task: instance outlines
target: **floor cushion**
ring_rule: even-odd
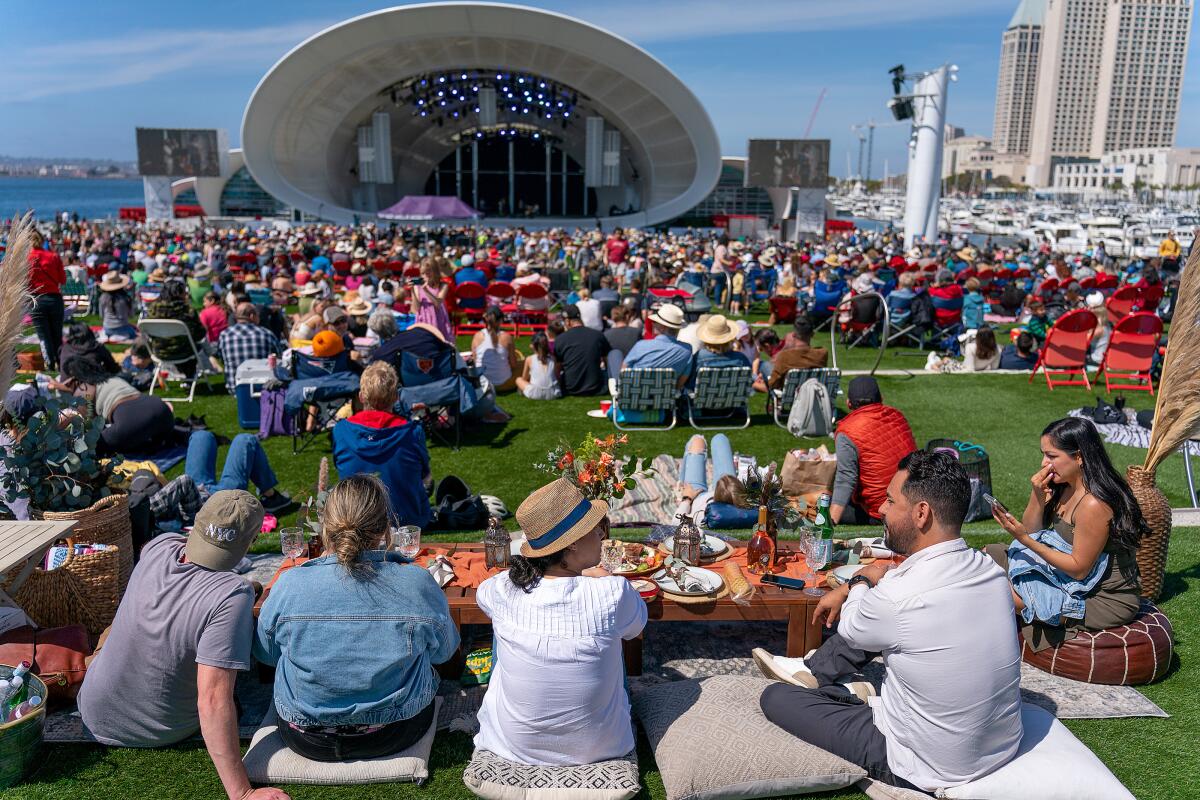
[[[640,786],[636,751],[617,759],[578,766],[554,767],[525,765],[506,760],[487,750],[477,749],[463,774],[464,784],[476,795],[487,800],[628,800],[638,793]]]
[[[929,794],[914,790],[890,785],[868,777],[860,781],[857,786],[870,800],[928,800]]]
[[[1009,763],[988,775],[963,785],[939,791],[937,796],[951,800],[1087,800],[1135,800],[1133,796],[1095,755],[1048,711],[1028,703],[1022,703],[1023,737],[1017,754]]]
[[[373,759],[338,762],[321,762],[304,758],[287,747],[277,730],[280,723],[272,703],[259,729],[254,735],[243,760],[250,782],[260,784],[304,784],[327,785],[405,782],[423,783],[429,776],[428,762],[437,727],[437,718],[442,701],[440,697],[435,699],[436,704],[433,719],[426,734],[410,748],[392,755]]]
[[[1173,647],[1173,633],[1171,624],[1165,615],[1153,604],[1143,601],[1137,617],[1127,625],[1093,632],[1083,631],[1061,645],[1035,652],[1023,640],[1022,645],[1022,661],[1052,674],[1083,682],[1113,685],[1141,685],[1155,681],[1165,674],[1171,663]]]
[[[866,775],[861,768],[798,739],[769,721],[760,709],[760,696],[771,682],[758,676],[716,676],[703,679],[679,681],[651,686],[633,693],[633,711],[646,733],[662,777],[667,800],[711,800],[755,798],[826,791],[847,787]]]

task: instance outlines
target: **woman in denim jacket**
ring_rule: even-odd
[[[445,595],[427,571],[381,549],[388,533],[391,516],[386,489],[377,477],[359,474],[343,479],[329,493],[322,517],[324,555],[285,572],[277,579],[260,613],[253,653],[260,662],[276,666],[274,698],[281,736],[292,750],[312,760],[331,761],[380,757],[406,750],[424,735],[433,721],[438,678],[432,666],[447,661],[459,646],[459,634],[450,617]]]

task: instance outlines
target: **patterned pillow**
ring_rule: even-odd
[[[827,791],[847,787],[865,776],[865,770],[792,736],[768,720],[759,708],[761,693],[771,683],[763,678],[740,676],[719,676],[666,683],[633,694],[634,711],[654,750],[668,800],[736,800]]]
[[[464,784],[477,796],[486,800],[630,800],[640,789],[636,751],[618,759],[578,766],[562,767],[531,766],[508,761],[486,750],[477,749],[463,774]]]

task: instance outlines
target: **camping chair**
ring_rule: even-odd
[[[837,315],[837,308],[847,289],[846,282],[839,280],[830,285],[818,280],[814,284],[813,303],[809,314],[817,324],[814,329],[819,330],[827,326],[831,326]]]
[[[841,370],[834,368],[811,368],[809,369],[793,369],[788,371],[781,389],[773,390],[769,393],[768,400],[772,406],[774,419],[777,425],[786,430],[788,418],[798,389],[806,381],[813,378],[820,380],[826,387],[832,405],[836,405],[836,399],[840,391]]]
[[[721,430],[744,429],[751,424],[749,398],[753,391],[750,367],[738,366],[724,367],[702,367],[696,372],[695,388],[687,393],[689,422],[693,428],[704,430]],[[697,416],[703,421],[707,419],[729,420],[745,415],[743,424],[699,424]]]
[[[1105,305],[1108,312],[1110,322],[1115,325],[1124,317],[1134,312],[1139,305],[1142,295],[1140,287],[1133,285],[1126,285],[1116,290],[1109,298]]]
[[[1165,293],[1165,287],[1163,283],[1153,284],[1140,283],[1136,285],[1140,292],[1139,301],[1137,305],[1137,311],[1151,312],[1155,313],[1163,298]]]
[[[539,330],[544,331],[547,325],[547,308],[531,308],[530,305],[539,305],[548,298],[549,292],[545,287],[537,283],[522,284],[516,292],[516,307],[514,315],[514,320],[516,324],[516,336],[521,336],[522,325],[528,325],[531,334]]]
[[[396,371],[400,382],[399,396],[400,406],[409,409],[419,406],[420,410],[413,415],[425,428],[428,442],[436,438],[457,451],[461,442],[462,416],[476,405],[478,394],[478,382],[473,371],[463,363],[454,344],[440,341],[431,344],[430,337],[409,340],[409,333],[403,333],[388,343],[400,341],[412,349],[399,349],[380,356],[377,352],[376,359],[385,358]],[[452,437],[445,434],[446,429],[450,429]]]
[[[272,294],[269,288],[255,287],[246,289],[247,295],[251,303],[257,306],[262,307],[269,306],[272,301]]]
[[[843,333],[849,341],[848,348],[852,348],[862,343],[880,332],[885,316],[885,301],[882,295],[876,292],[866,292],[848,298],[839,305],[838,313],[848,312],[850,318],[842,327]]]
[[[1078,309],[1061,316],[1048,331],[1036,364],[1028,379],[1030,383],[1040,368],[1044,371],[1048,387],[1052,391],[1055,385],[1068,386],[1083,386],[1090,392],[1086,361],[1088,345],[1098,321],[1094,313],[1086,309]],[[1066,376],[1067,380],[1054,380],[1052,376]],[[1075,380],[1074,376],[1079,376],[1082,380]]]
[[[350,370],[349,352],[344,351],[336,356],[324,358],[306,354],[298,350],[292,350],[290,369],[285,378],[289,380],[285,402],[285,412],[294,417],[307,407],[313,416],[311,428],[297,419],[293,427],[293,453],[300,453],[322,433],[331,429],[335,423],[338,411],[357,396],[359,388],[359,377]]]
[[[1163,321],[1153,313],[1143,311],[1130,314],[1114,326],[1109,343],[1097,375],[1103,374],[1107,393],[1113,390],[1143,390],[1155,395],[1150,369],[1163,331]],[[1125,380],[1131,383],[1111,383],[1110,378],[1120,381]]]
[[[66,309],[70,313],[78,312],[85,316],[88,312],[89,302],[88,290],[85,283],[68,281],[63,287],[62,294]]]
[[[210,375],[219,374],[207,356],[199,352],[185,323],[175,319],[144,319],[139,324],[140,331],[146,338],[155,367],[155,377],[148,394],[153,395],[164,370],[170,373],[170,379],[189,385],[187,397],[171,398],[161,398],[168,402],[193,402],[198,382]],[[187,342],[187,353],[182,357],[168,357],[163,355],[162,348],[166,341]]]
[[[623,369],[618,373],[617,390],[612,402],[612,417],[615,427],[621,430],[672,430],[677,422],[676,404],[678,377],[673,369],[665,368],[655,368],[643,369]],[[631,426],[620,419],[622,411],[652,414],[656,416],[660,413],[670,421],[670,425],[642,424]]]
[[[931,292],[930,296],[933,304],[935,313],[932,337],[936,343],[946,336],[954,333],[961,327],[964,299],[963,295],[951,298],[943,298]]]
[[[478,283],[468,282],[456,286],[456,299],[458,306],[455,331],[457,335],[476,332],[484,327],[482,319],[486,308],[484,287]]]
[[[1119,284],[1118,276],[1106,273],[1096,274],[1096,288],[1102,291],[1110,291],[1117,288]]]
[[[775,296],[768,299],[771,314],[773,314],[777,324],[790,324],[794,323],[797,315],[798,298],[794,296]]]
[[[908,340],[919,347],[924,345],[916,325],[910,324],[911,316],[911,306],[915,295],[901,296],[894,291],[887,296],[888,312],[888,323],[885,335],[889,345],[898,340],[903,341]]]
[[[1056,278],[1047,278],[1040,283],[1035,293],[1045,302],[1050,300],[1060,290],[1060,281]]]

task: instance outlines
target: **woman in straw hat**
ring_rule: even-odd
[[[689,387],[694,387],[696,373],[700,368],[751,367],[751,363],[744,354],[733,348],[740,335],[738,323],[728,320],[724,315],[713,315],[701,325],[697,333],[702,345],[694,357],[694,364],[689,381]]]
[[[99,300],[99,306],[103,328],[107,336],[131,339],[137,336],[137,329],[129,322],[133,309],[133,303],[128,291],[130,283],[128,276],[114,270],[104,274],[99,286],[102,293]]]
[[[578,765],[617,758],[635,749],[629,702],[624,685],[621,641],[639,636],[647,620],[646,604],[626,579],[612,576],[595,565],[600,561],[602,539],[607,536],[607,504],[600,500],[587,500],[571,482],[561,478],[535,491],[517,508],[516,517],[527,537],[508,571],[484,581],[475,595],[478,605],[492,619],[496,645],[496,663],[479,715],[480,730],[474,740],[475,746],[517,763],[536,765]]]

